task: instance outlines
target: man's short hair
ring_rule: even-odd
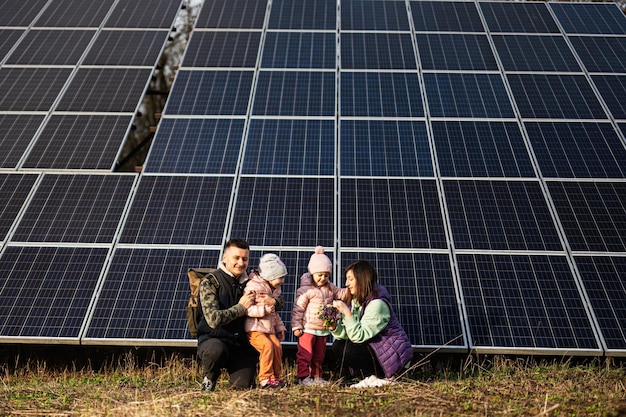
[[[233,238],[229,240],[226,243],[224,248],[225,250],[232,246],[234,246],[241,249],[249,250],[249,245],[246,240],[239,238]]]

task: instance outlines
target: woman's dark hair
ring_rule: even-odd
[[[354,297],[359,304],[362,305],[370,298],[375,298],[378,296],[377,287],[377,272],[369,261],[365,260],[357,260],[348,265],[345,269],[344,274],[351,270],[357,283],[357,291]]]

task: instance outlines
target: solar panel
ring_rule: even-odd
[[[604,252],[626,252],[626,183],[620,182],[563,182],[548,182],[550,193],[572,250],[577,251]]]
[[[566,259],[562,256],[530,255],[514,255],[464,254],[458,256],[458,267],[468,321],[471,346],[477,350],[504,349],[520,352],[525,348],[533,351],[559,349],[570,354],[577,350],[596,352],[600,349],[582,299]]]
[[[1,64],[7,55],[15,45],[16,43],[25,32],[24,30],[6,29],[0,29],[0,62]]]
[[[0,111],[48,111],[56,99],[68,78],[72,69],[62,68],[0,68]]]
[[[434,1],[410,1],[410,4],[414,26],[416,32],[427,31],[458,32],[484,32],[485,30],[482,23],[475,3],[467,2],[456,2],[452,1],[448,2]]]
[[[261,68],[305,68],[334,69],[336,65],[336,33],[312,32],[267,32],[264,43],[263,54],[261,62]]]
[[[0,16],[0,26],[10,26],[25,27],[29,26],[35,17],[40,13],[42,9],[48,2],[48,0],[30,0],[26,2],[22,0],[4,0],[2,6],[3,12]]]
[[[337,8],[335,0],[312,0],[304,2],[295,2],[288,0],[276,0],[272,2],[272,13],[270,14],[268,26],[269,29],[292,29],[309,30],[313,29],[322,30],[334,30],[336,27],[336,10]]]
[[[574,56],[570,51],[564,38],[557,36],[542,36],[534,35],[530,36],[510,35],[494,35],[493,40],[505,70],[510,71],[573,72],[580,72],[581,69]]]
[[[223,236],[232,184],[232,178],[226,177],[144,176],[140,182],[120,237],[120,243],[175,245],[219,245]]]
[[[44,118],[43,115],[14,114],[0,115],[0,168],[16,168],[21,158],[34,136]]]
[[[544,3],[526,2],[502,2],[491,1],[480,3],[480,9],[484,15],[487,26],[491,32],[537,33],[558,33],[559,29],[556,23],[552,17],[549,10]]]
[[[35,27],[98,27],[109,11],[115,0],[104,0],[96,2],[87,2],[80,0],[59,0],[49,4],[35,21]]]
[[[163,0],[117,0],[114,8],[111,14],[105,22],[105,27],[136,28],[171,28],[172,22],[181,6],[181,1]]]
[[[64,242],[87,243],[112,243],[135,178],[131,175],[68,175],[46,174],[38,187],[11,240],[15,242]]]
[[[35,182],[38,176],[35,174],[0,174],[0,242],[5,240],[18,215],[21,208],[28,197]]]
[[[411,34],[377,33],[347,33],[341,35],[341,63],[342,69],[401,69],[408,70],[417,68],[412,42]]]
[[[237,171],[238,153],[242,143],[242,138],[245,120],[241,119],[166,119],[161,121],[151,147],[150,153],[145,165],[145,172],[178,173],[233,174]]]
[[[409,31],[409,22],[405,3],[401,1],[358,0],[346,0],[341,2],[341,29],[346,31],[355,30],[399,31]]]
[[[132,116],[78,115],[55,115],[50,118],[21,167],[26,168],[51,169],[95,169],[110,170],[114,164],[120,147],[130,126]]]
[[[267,6],[267,0],[214,0],[204,4],[196,21],[196,28],[237,28],[242,29],[246,28],[253,29],[262,29]]]
[[[430,180],[372,179],[358,178],[356,179],[343,179],[341,183],[340,220],[342,245],[346,247],[371,248],[419,248],[442,249],[447,248],[447,243],[439,199],[435,182]]]
[[[30,65],[76,65],[95,35],[95,31],[91,30],[30,30],[19,44],[17,49],[10,55],[6,62],[7,64]],[[59,53],[60,49],[64,53]]]
[[[576,5],[572,3],[554,3],[549,5],[558,18],[559,22],[567,33],[575,34],[626,34],[626,24],[623,13],[615,3],[586,3],[582,5]]]
[[[622,257],[594,256],[575,256],[577,266],[581,274],[581,278],[597,319],[608,353],[612,350],[621,350],[622,355],[626,348],[626,282],[624,278],[626,274],[626,258]]]
[[[189,283],[186,276],[189,267],[217,266],[219,252],[214,250],[146,249],[129,249],[121,248],[116,251],[109,267],[84,336],[85,343],[100,343],[104,340],[113,339],[122,344],[144,343],[149,340],[157,340],[161,343],[165,341],[189,339],[184,311],[189,293]]]
[[[416,34],[416,39],[420,55],[421,65],[424,70],[497,70],[497,64],[486,35],[466,34],[434,33],[429,34]]]
[[[626,37],[569,36],[569,39],[577,53],[580,57],[588,71],[593,72],[603,72],[626,73]]]
[[[97,112],[134,112],[144,92],[152,71],[151,69],[90,68],[80,68],[76,74],[63,95],[56,109],[60,111]]]
[[[255,67],[260,43],[261,32],[195,32],[192,37],[185,54],[183,65],[189,67]]]
[[[98,35],[88,54],[83,62],[83,65],[93,65],[146,66],[153,67],[158,58],[168,33],[167,31],[148,31],[126,30],[103,30]]]
[[[607,123],[573,123],[549,123],[526,123],[525,125],[542,173],[543,177],[580,178],[624,178],[626,174],[626,167],[623,163],[626,159],[626,149],[611,124]]]
[[[460,122],[449,121],[445,122],[432,122],[432,130],[440,172],[443,177],[534,177],[535,173],[518,124],[513,122],[474,122],[466,121]]]
[[[626,76],[610,75],[592,75],[591,77],[594,84],[599,91],[602,99],[615,119],[626,119],[626,105],[624,102],[623,98],[626,93]]]
[[[79,343],[79,334],[105,261],[108,249],[100,248],[9,246],[4,250],[0,259],[0,297],[3,301],[0,305],[0,337],[5,343],[17,340],[36,340],[41,343]]]
[[[505,181],[445,181],[444,186],[455,246],[458,249],[513,250],[562,250],[562,245],[555,225],[538,182]]]

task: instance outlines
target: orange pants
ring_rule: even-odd
[[[248,332],[247,334],[250,344],[260,353],[259,362],[259,381],[271,378],[279,378],[282,371],[282,347],[278,339],[275,334],[270,334],[258,332]]]

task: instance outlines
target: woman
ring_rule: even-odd
[[[385,288],[377,283],[377,272],[367,260],[356,260],[345,269],[346,285],[351,298],[350,307],[342,301],[336,299],[332,304],[344,315],[332,333],[336,339],[332,348],[338,362],[340,375],[344,377],[364,377],[362,381],[350,386],[354,388],[366,388],[392,384],[394,376],[408,364],[413,355],[411,343],[393,311],[389,294]]]

